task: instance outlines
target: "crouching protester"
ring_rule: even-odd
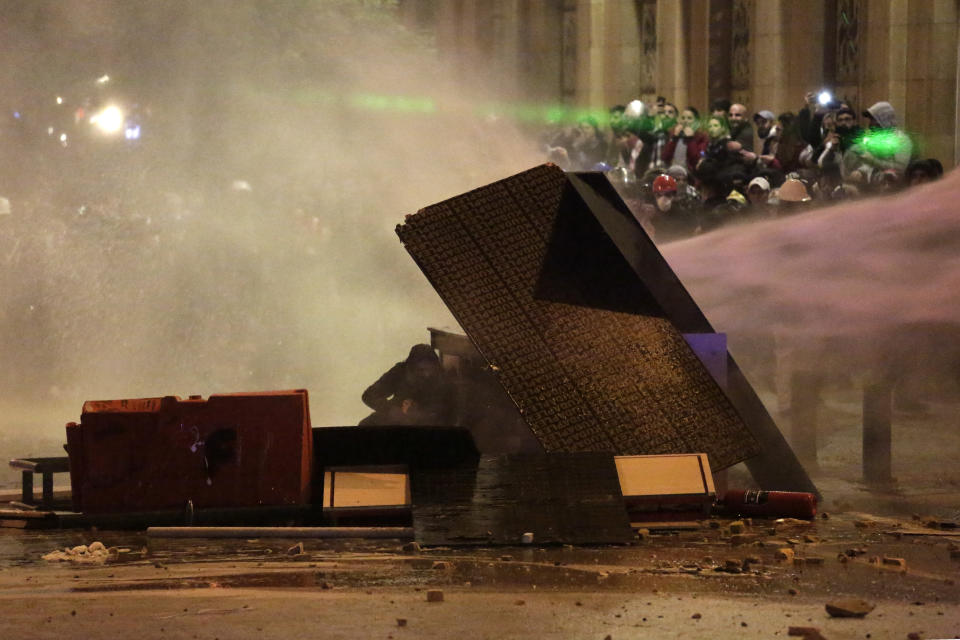
[[[657,243],[663,243],[692,236],[700,231],[699,213],[696,201],[680,196],[677,182],[671,175],[659,175],[653,181],[651,191],[653,203],[645,206],[647,213],[645,227]]]
[[[452,423],[455,411],[454,393],[451,385],[445,380],[439,359],[431,345],[419,344],[412,347],[405,361],[397,363],[363,392],[362,401],[375,411],[360,422],[358,426],[415,425],[439,426]]]

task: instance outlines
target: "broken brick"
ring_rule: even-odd
[[[793,561],[795,554],[793,549],[786,547],[778,549],[775,553],[775,558],[780,561]]]
[[[730,523],[729,527],[731,534],[740,534],[744,533],[746,526],[744,522],[740,520]]]
[[[815,627],[810,627],[790,626],[788,629],[788,636],[794,636],[801,637],[807,640],[825,640],[824,636],[821,634],[819,629]]]
[[[888,566],[895,567],[899,568],[902,572],[905,572],[907,568],[907,564],[905,559],[901,558],[884,556],[882,560],[883,565]]]
[[[421,546],[417,541],[413,541],[407,543],[403,545],[402,550],[405,552],[410,552],[417,553],[421,551]]]
[[[828,602],[825,606],[827,613],[832,617],[853,617],[860,618],[864,617],[874,609],[875,605],[858,598],[844,598]]]
[[[444,594],[442,590],[435,589],[427,590],[426,598],[427,602],[444,602]]]
[[[294,545],[287,549],[287,555],[294,556],[304,554],[304,547],[302,542],[300,542]]]

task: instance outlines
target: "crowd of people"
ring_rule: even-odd
[[[695,235],[732,223],[791,214],[825,202],[891,192],[939,178],[944,172],[939,160],[919,157],[917,142],[901,127],[891,103],[881,100],[859,114],[849,103],[809,92],[800,111],[777,114],[765,109],[750,114],[746,106],[723,99],[713,101],[709,115],[690,105],[681,109],[661,96],[650,106],[638,100],[611,108],[603,117],[583,116],[576,123],[549,130],[542,144],[549,160],[570,171],[605,171],[616,184],[639,222],[660,243]]]

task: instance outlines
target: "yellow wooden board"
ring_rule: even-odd
[[[687,496],[693,495],[714,496],[715,492],[712,476],[706,454],[673,454],[661,455],[616,456],[615,461],[622,491],[624,498],[682,495]]]
[[[401,506],[410,504],[409,478],[406,473],[357,472],[341,471],[326,471],[324,475],[324,483],[323,504],[324,508],[339,507]]]

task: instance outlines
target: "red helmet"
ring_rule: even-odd
[[[653,181],[652,190],[654,194],[660,194],[672,192],[676,192],[678,188],[676,180],[672,177],[668,175],[660,175]]]

